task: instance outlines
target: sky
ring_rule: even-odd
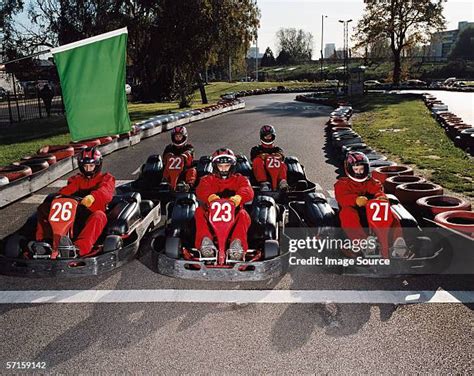
[[[341,48],[343,44],[343,25],[338,20],[354,19],[349,25],[349,34],[354,35],[353,28],[362,16],[364,8],[364,0],[335,0],[331,1],[317,0],[256,0],[261,12],[260,28],[258,32],[258,46],[261,53],[269,46],[276,56],[278,50],[275,35],[279,28],[286,27],[300,28],[313,34],[314,40],[313,58],[318,58],[321,44],[321,15],[328,16],[324,20],[324,40],[323,45],[327,43],[335,43],[337,48]],[[447,29],[457,29],[458,21],[474,21],[474,2],[462,0],[448,0],[444,5],[444,13]]]

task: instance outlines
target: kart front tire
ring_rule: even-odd
[[[272,259],[278,257],[280,253],[280,249],[279,244],[277,240],[265,240],[263,252],[264,254],[264,259],[267,260]]]
[[[178,259],[180,258],[181,250],[181,239],[176,237],[167,237],[165,243],[165,254],[170,258],[174,259]]]
[[[21,254],[21,242],[26,239],[22,236],[18,234],[14,234],[7,238],[7,239],[5,243],[4,251],[4,255],[9,258],[19,258]]]

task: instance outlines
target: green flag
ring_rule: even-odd
[[[123,28],[59,47],[52,50],[59,74],[66,112],[67,120],[72,140],[77,141],[86,139],[119,134],[128,132],[131,128],[127,105],[125,86],[127,28]]]

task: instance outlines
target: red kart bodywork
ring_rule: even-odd
[[[62,237],[66,236],[73,237],[73,229],[77,208],[79,204],[76,199],[65,197],[59,197],[54,199],[53,199],[48,219],[52,231],[53,239],[51,259],[56,259],[59,253],[59,244]]]
[[[276,191],[278,186],[278,177],[280,172],[281,164],[284,163],[281,159],[276,156],[272,155],[269,155],[265,160],[265,167],[268,174],[270,176],[272,188],[273,191]]]
[[[163,174],[163,178],[168,181],[173,191],[177,190],[176,189],[179,178],[183,171],[184,171],[185,161],[183,156],[171,155],[167,160],[164,170]]]
[[[389,235],[390,229],[394,220],[394,217],[390,207],[390,203],[384,200],[372,199],[367,202],[366,207],[366,214],[369,227],[376,235],[380,244],[380,253],[383,258],[389,258]]]

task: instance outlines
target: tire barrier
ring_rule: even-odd
[[[9,184],[9,179],[5,176],[1,176],[0,174],[0,187],[5,185]]]
[[[389,177],[393,176],[408,175],[412,175],[414,174],[413,169],[407,166],[398,165],[394,165],[392,166],[387,166],[379,167],[375,168],[372,174],[373,177],[378,180],[383,184],[385,180]]]
[[[417,200],[416,204],[422,214],[431,219],[435,217],[438,214],[449,211],[457,210],[470,211],[471,209],[471,204],[465,200],[452,196],[445,196],[441,195],[439,196],[434,196],[424,197]]]
[[[99,146],[101,143],[99,139],[92,139],[88,140],[85,140],[79,141],[79,144],[86,145],[88,147],[90,147]]]
[[[70,157],[74,155],[74,148],[70,145],[53,145],[49,146],[46,146],[42,148],[38,151],[38,154],[53,154],[56,158],[57,161]]]
[[[104,156],[117,150],[135,145],[145,138],[155,135],[179,125],[197,121],[227,112],[244,108],[246,104],[241,100],[233,99],[212,108],[218,111],[204,113],[201,108],[172,115],[160,115],[142,122],[141,124],[152,123],[153,127],[148,125],[145,133],[135,124],[131,132],[113,136],[106,136],[96,140],[81,141],[67,145],[51,145],[42,147],[37,154],[23,157],[21,161],[14,165],[4,167],[4,171],[0,173],[0,209],[46,186],[52,182],[77,168],[77,160],[74,155],[87,146],[84,142],[92,141],[93,146],[102,141],[105,147],[101,150]],[[12,186],[11,181],[6,175],[19,178],[25,176],[34,174],[31,165],[36,172],[31,178],[23,179]],[[163,119],[164,116],[169,127],[162,127]],[[41,171],[46,168],[45,161],[50,165],[47,171]],[[24,161],[28,161],[31,166],[25,166]]]
[[[44,153],[46,154],[37,154],[28,156],[21,158],[20,162],[33,161],[33,160],[38,161],[45,161],[50,165],[51,165],[57,162],[56,156],[52,154],[48,153]],[[23,164],[27,164],[25,163],[20,163]]]
[[[431,111],[433,116],[444,129],[449,138],[453,141],[455,145],[471,155],[474,155],[474,126],[464,123],[462,119],[454,114],[448,111],[448,107],[442,101],[438,100],[432,95],[428,94],[424,94],[423,99],[426,105]]]
[[[474,238],[474,212],[470,211],[452,210],[454,211],[449,211],[438,214],[435,216],[434,221],[439,224],[446,227],[463,233]]]
[[[442,195],[444,190],[441,186],[430,182],[424,182],[422,183],[406,183],[398,185],[395,190],[395,194],[402,204],[411,205],[415,204],[418,199],[429,196],[435,196]]]
[[[0,176],[2,176],[8,178],[9,182],[10,182],[32,175],[32,171],[31,167],[24,165],[13,165],[13,164],[8,166],[0,167]]]
[[[49,163],[47,161],[43,160],[42,161],[38,159],[29,159],[29,160],[18,162],[13,163],[14,165],[18,165],[18,166],[22,165],[29,166],[31,169],[33,174],[40,171],[47,169],[49,167]]]
[[[418,176],[406,175],[402,175],[398,176],[387,177],[383,184],[385,192],[391,194],[395,194],[396,187],[399,185],[406,183],[423,183],[427,181],[423,178]]]

